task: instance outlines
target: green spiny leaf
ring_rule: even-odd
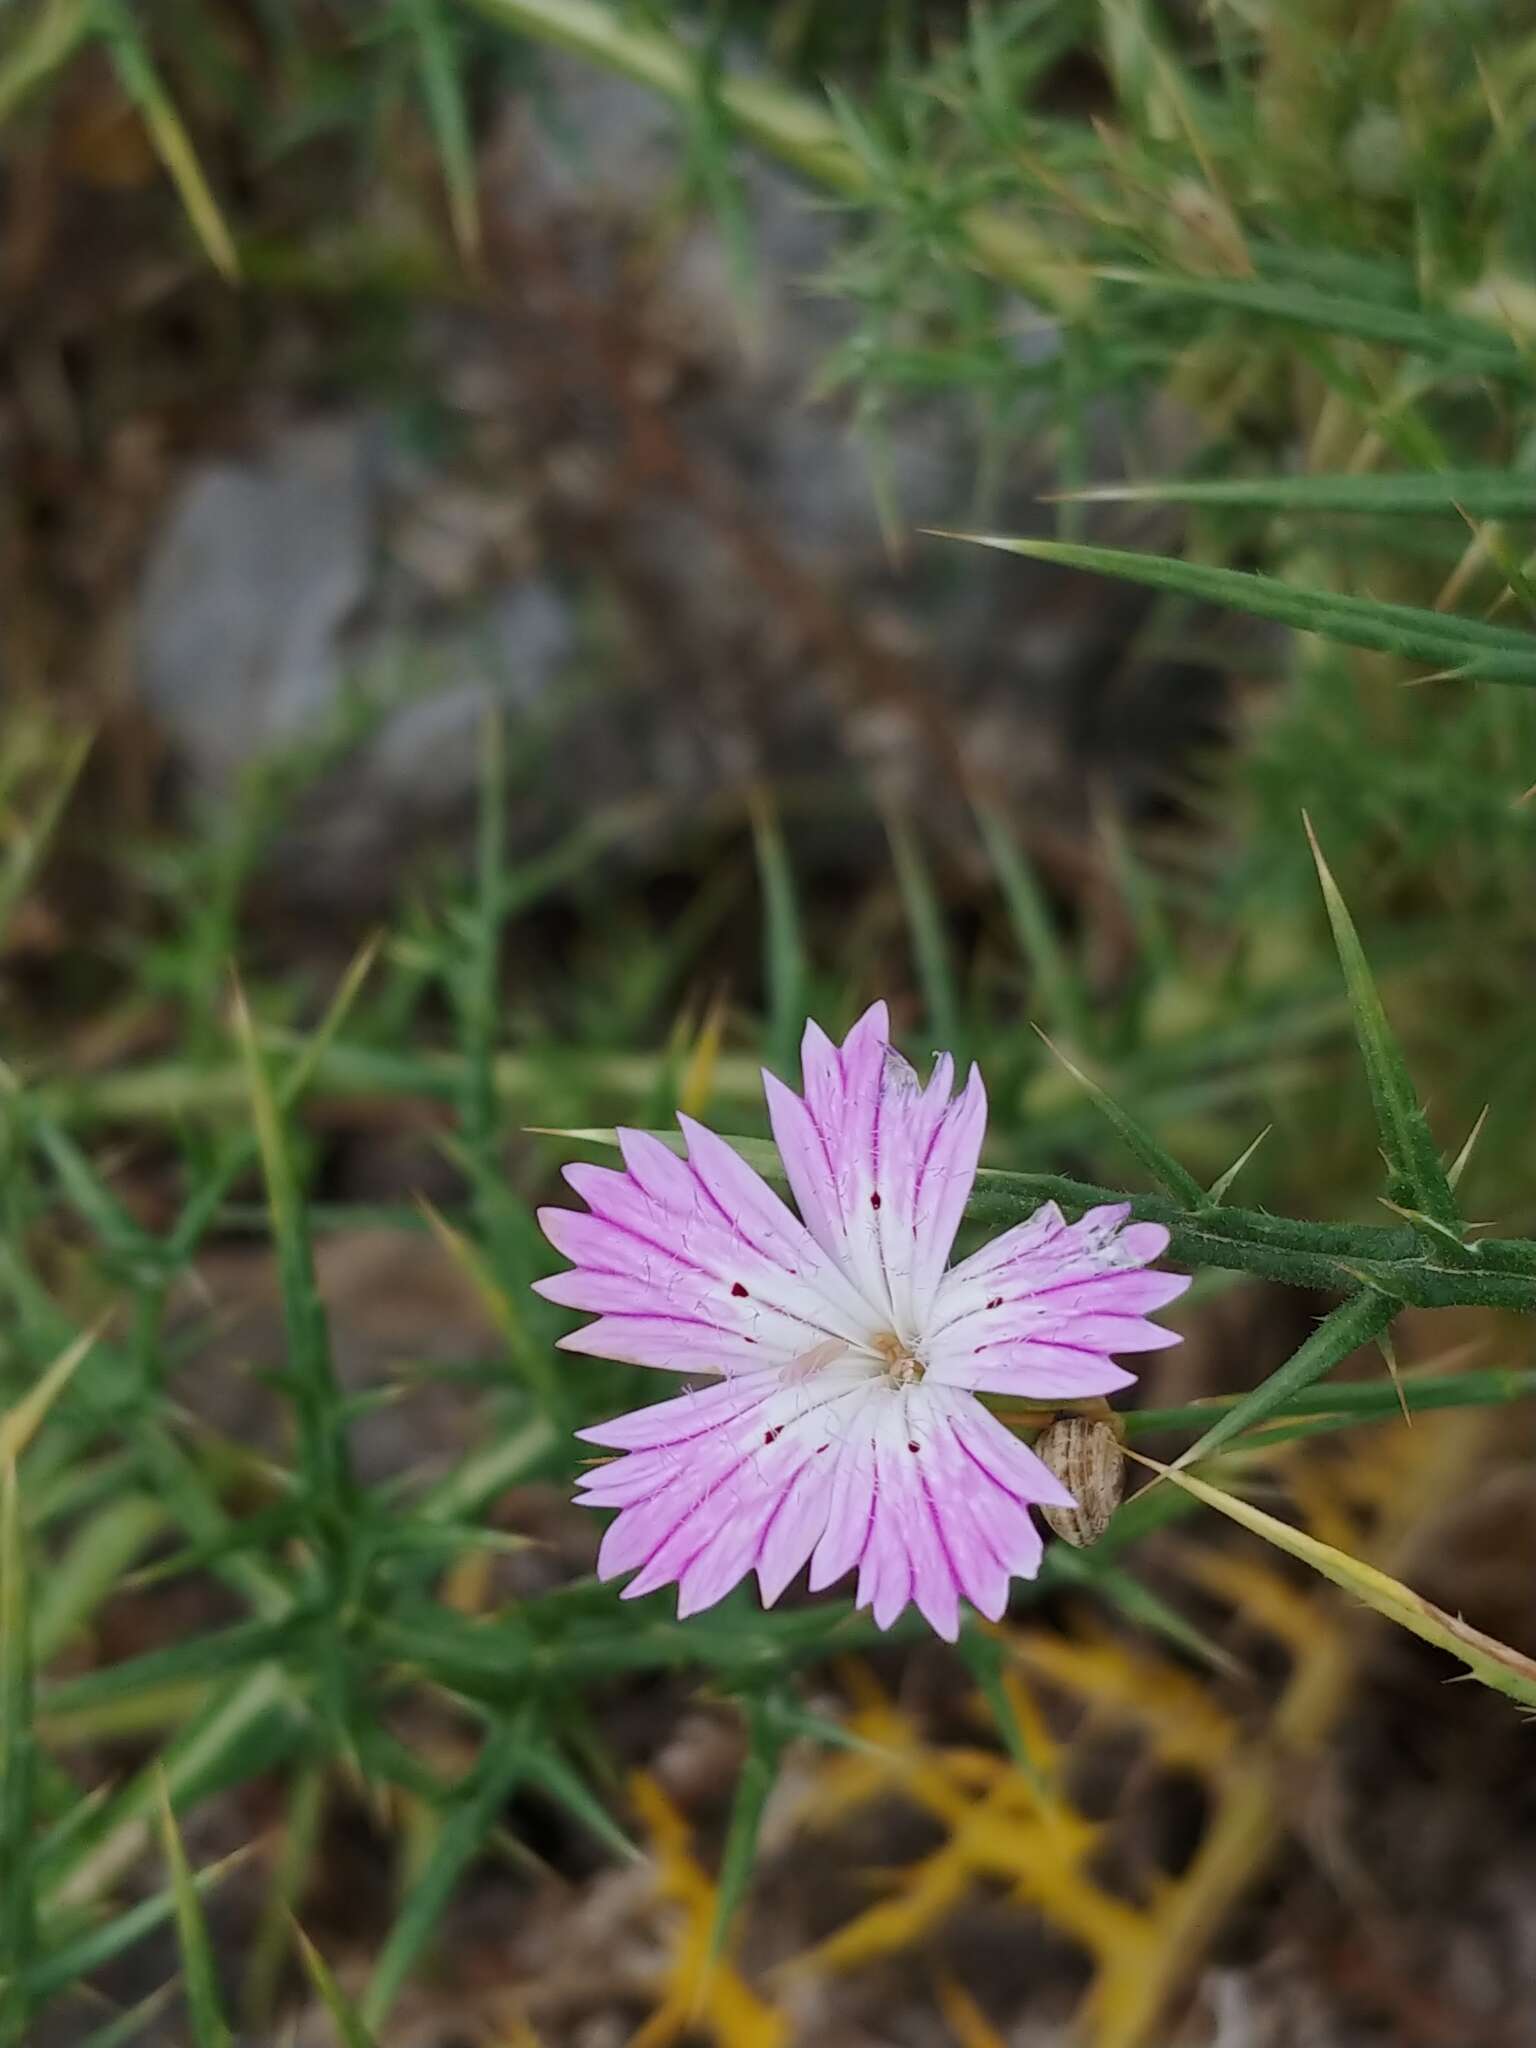
[[[1226,1196],[1244,1168],[1254,1156],[1269,1134],[1271,1126],[1265,1126],[1233,1163],[1212,1183],[1206,1198],[1211,1205],[1218,1206],[1224,1202]]]
[[[551,1743],[538,1743],[529,1748],[527,1759],[527,1778],[591,1832],[595,1839],[626,1862],[640,1860],[643,1852],[625,1833],[580,1774]]]
[[[1389,1024],[1350,914],[1307,820],[1307,829],[1340,961],[1389,1172],[1389,1196],[1416,1220],[1421,1220],[1454,1249],[1462,1244],[1463,1230],[1457,1204],[1399,1048]]]
[[[1136,1120],[1050,1040],[1042,1031],[1039,1035],[1052,1053],[1067,1071],[1084,1089],[1133,1154],[1142,1162],[1171,1197],[1185,1207],[1196,1210],[1206,1206],[1208,1198],[1200,1183]]]
[[[1504,1405],[1536,1396],[1536,1369],[1495,1368],[1482,1371],[1404,1374],[1397,1382],[1352,1382],[1305,1389],[1284,1399],[1273,1413],[1278,1416],[1300,1415],[1313,1420],[1326,1419],[1347,1427],[1395,1416],[1405,1405],[1410,1413],[1486,1405]],[[1246,1397],[1234,1395],[1209,1398],[1175,1408],[1130,1410],[1120,1418],[1131,1438],[1205,1428]]]
[[[376,2029],[386,2018],[417,1959],[431,1937],[465,1867],[482,1850],[499,1821],[502,1809],[524,1769],[529,1737],[521,1716],[490,1736],[465,1785],[442,1818],[435,1844],[381,1950],[360,2009],[365,2025]]]
[[[1178,1458],[1175,1469],[1181,1470],[1199,1460],[1205,1459],[1294,1400],[1361,1346],[1374,1342],[1389,1325],[1398,1305],[1379,1293],[1365,1291],[1344,1302],[1317,1326],[1290,1359],[1248,1394],[1239,1399]]]

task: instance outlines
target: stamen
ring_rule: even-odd
[[[910,1349],[904,1340],[891,1330],[877,1334],[871,1341],[871,1348],[886,1361],[888,1377],[893,1384],[900,1386],[914,1383],[922,1379],[925,1370],[924,1361]]]

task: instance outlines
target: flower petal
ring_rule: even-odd
[[[987,1115],[984,1088],[974,1066],[961,1095],[952,1098],[953,1061],[942,1054],[926,1087],[889,1041],[886,1006],[877,1003],[852,1029],[839,1048],[814,1023],[807,1025],[803,1043],[804,1098],[770,1075],[764,1076],[770,1119],[796,1202],[813,1236],[896,1331],[915,1340],[927,1318],[975,1175]]]
[[[1029,1504],[1072,1505],[1071,1496],[1049,1470],[967,1394],[927,1383],[899,1388],[882,1383],[852,1429],[839,1464],[826,1531],[813,1556],[810,1585],[818,1590],[858,1567],[857,1605],[870,1607],[877,1625],[887,1628],[906,1604],[915,1603],[939,1635],[954,1640],[962,1595],[994,1620],[1005,1610],[1009,1577],[1035,1575],[1042,1555],[1042,1539],[1028,1511]]]
[[[1134,1376],[1113,1363],[1111,1354],[1151,1350],[1178,1342],[1178,1334],[1147,1320],[1143,1312],[1165,1306],[1188,1288],[1187,1276],[1144,1269],[1167,1248],[1168,1232],[1160,1225],[1127,1222],[1129,1205],[1102,1206],[1069,1226],[1054,1203],[1047,1203],[1024,1223],[998,1237],[945,1275],[935,1298],[932,1322],[922,1341],[929,1376],[947,1386],[1041,1399],[1075,1399],[1108,1393],[1131,1383]]]
[[[818,1347],[867,1340],[871,1312],[789,1209],[721,1139],[684,1119],[690,1156],[681,1159],[649,1133],[620,1132],[624,1171],[580,1164],[566,1168],[566,1178],[587,1203],[589,1213],[551,1208],[540,1211],[540,1226],[575,1269],[534,1283],[539,1293],[566,1306],[596,1311],[600,1319],[560,1339],[563,1349],[682,1372],[752,1372],[772,1363],[784,1367]]]
[[[599,1550],[599,1576],[636,1572],[624,1597],[639,1596],[676,1581],[681,1616],[715,1603],[754,1569],[770,1606],[809,1559],[813,1591],[858,1569],[857,1600],[887,1629],[907,1605],[915,1603],[937,1633],[952,1641],[958,1632],[962,1597],[995,1620],[1005,1610],[1009,1577],[1034,1575],[1042,1542],[1028,1510],[1031,1503],[1071,1505],[1071,1496],[1045,1466],[968,1394],[927,1384],[900,1386],[849,1362],[789,1386],[772,1370],[737,1377],[583,1432],[590,1440],[626,1446],[626,1455],[583,1474],[579,1498],[587,1505],[620,1509]]]
[[[599,1576],[639,1569],[623,1597],[637,1596],[676,1580],[680,1615],[715,1603],[756,1568],[769,1605],[804,1563],[825,1526],[831,1472],[840,1456],[847,1416],[860,1408],[873,1384],[864,1365],[829,1365],[801,1382],[787,1382],[776,1368],[745,1374],[583,1432],[590,1440],[627,1446],[627,1455],[582,1474],[580,1498],[585,1505],[620,1508],[599,1550]]]

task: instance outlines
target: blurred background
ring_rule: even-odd
[[[1143,1188],[1148,1171],[1030,1027],[1039,1023],[1208,1186],[1254,1145],[1232,1199],[1309,1218],[1379,1220],[1377,1138],[1301,815],[1307,811],[1361,928],[1447,1157],[1489,1110],[1459,1192],[1503,1236],[1534,1228],[1536,705],[1528,690],[1248,617],[1218,582],[1130,579],[969,544],[962,533],[1082,544],[1518,628],[1529,617],[1536,482],[1536,33],[1518,0],[862,0],[374,0],[7,0],[0,10],[0,1011],[5,1069],[0,1404],[13,1412],[80,1331],[103,1332],[26,1444],[13,1600],[9,1719],[12,1804],[0,1820],[0,2041],[777,2048],[1391,2048],[1526,2041],[1536,2000],[1536,1818],[1519,1715],[1275,1554],[1197,1518],[1054,1561],[1001,1632],[878,1641],[840,1595],[674,1623],[670,1594],[624,1609],[590,1578],[599,1525],[569,1505],[574,1426],[637,1399],[633,1373],[555,1354],[567,1318],[526,1291],[548,1259],[530,1219],[581,1131],[697,1113],[727,1134],[762,1134],[758,1065],[791,1074],[806,1014],[837,1030],[883,994],[908,1051],[980,1058],[994,1108],[988,1163]],[[1254,1496],[1530,1651],[1536,1482],[1528,1407],[1511,1404],[1286,1441],[1251,1477]],[[1328,1298],[1206,1272],[1132,1399],[1157,1412],[1252,1388],[1305,1338]],[[1393,1364],[1438,1375],[1530,1365],[1523,1325],[1458,1311],[1399,1318]]]

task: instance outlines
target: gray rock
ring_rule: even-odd
[[[754,280],[745,302],[715,221],[678,206],[677,116],[650,93],[572,60],[552,59],[506,113],[485,155],[486,219],[497,288],[482,305],[422,311],[415,375],[446,417],[442,456],[406,454],[404,435],[362,411],[290,423],[246,457],[193,467],[152,544],[138,628],[140,686],[195,791],[222,799],[253,761],[305,738],[332,758],[274,863],[308,894],[376,895],[472,806],[485,706],[504,705],[517,790],[514,837],[538,845],[597,810],[637,800],[691,819],[756,776],[791,781],[846,836],[868,828],[868,805],[846,801],[850,772],[961,826],[960,763],[1039,819],[1070,825],[1092,774],[1139,778],[1160,767],[1161,698],[1131,718],[1106,689],[1146,606],[1141,595],[956,544],[910,538],[894,551],[847,401],[808,396],[851,321],[847,304],[812,287],[843,248],[844,224],[790,177],[748,150],[740,156]],[[904,529],[976,520],[974,425],[964,407],[930,400],[896,407],[881,423],[881,484]],[[1047,531],[1045,461],[1010,464],[988,522],[1015,533]],[[1023,313],[1013,324],[1022,360],[1059,346],[1054,328]],[[1112,470],[1119,436],[1106,417],[1094,459]]]
[[[138,675],[145,702],[174,738],[180,754],[202,784],[220,790],[248,763],[299,739],[332,710],[342,681],[344,632],[367,600],[375,542],[368,437],[353,422],[333,422],[285,434],[253,462],[213,462],[191,472],[170,507],[146,569],[138,631]]]

